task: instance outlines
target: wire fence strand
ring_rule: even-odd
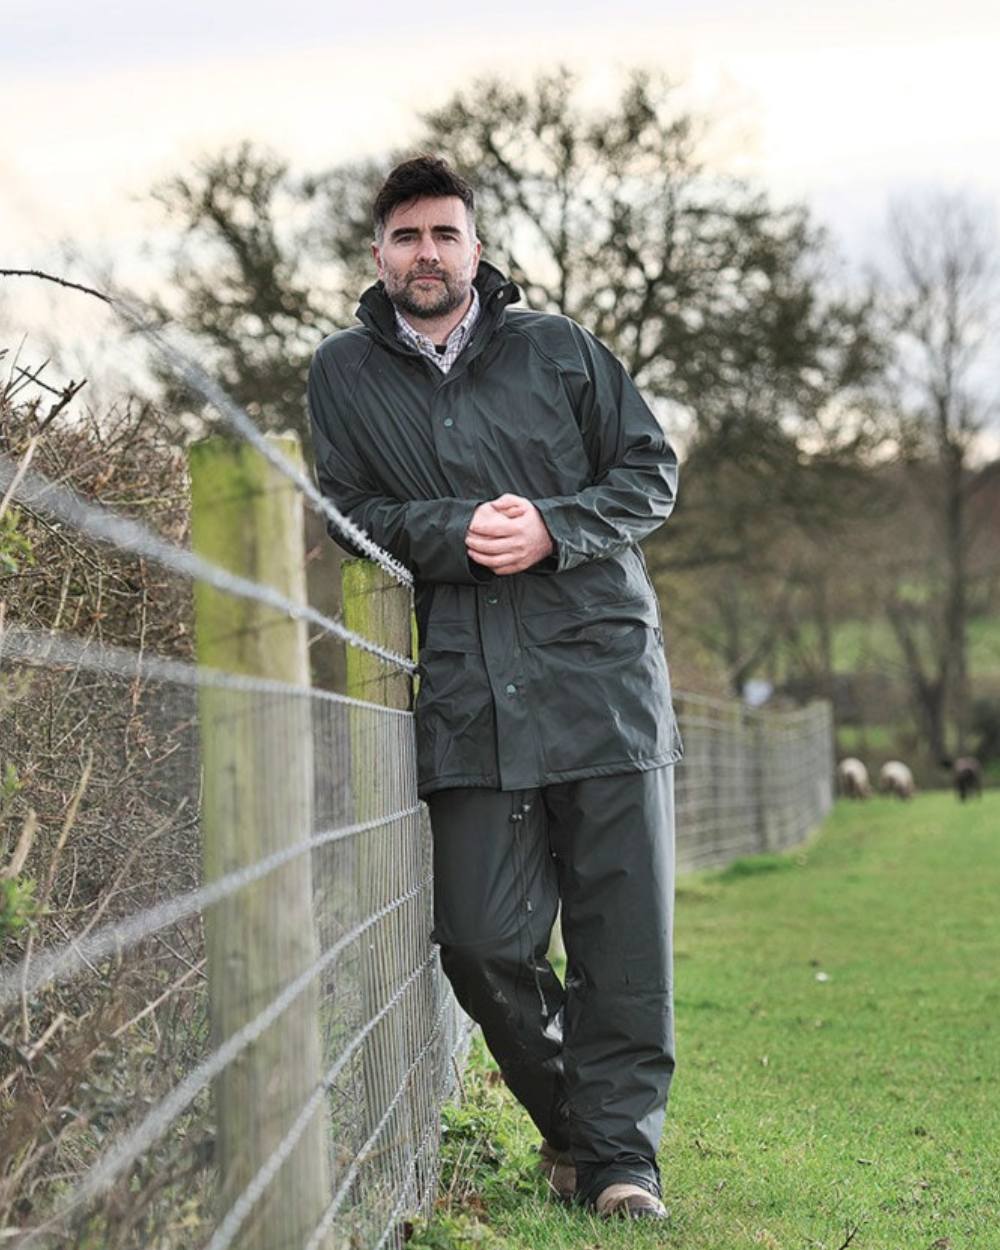
[[[194,553],[170,544],[137,522],[83,500],[70,489],[47,479],[34,470],[23,471],[0,451],[0,489],[13,488],[13,495],[20,503],[71,525],[79,532],[96,541],[110,545],[121,551],[151,559],[166,569],[209,585],[225,593],[261,603],[293,619],[307,622],[353,646],[370,653],[408,673],[412,673],[415,667],[412,661],[366,638],[306,604],[297,603],[269,587],[249,580],[216,566]]]
[[[294,466],[272,446],[241,407],[235,403],[201,365],[168,339],[164,330],[151,325],[146,314],[134,297],[114,296],[113,305],[120,316],[139,332],[174,373],[222,416],[231,429],[254,448],[299,490],[313,509],[325,517],[348,544],[381,567],[401,586],[413,587],[412,573],[341,512],[329,499],[322,495],[305,474]]]
[[[340,693],[218,670],[188,661],[168,658],[96,640],[80,640],[70,635],[38,631],[22,625],[0,623],[0,662],[14,660],[43,667],[65,666],[97,673],[104,673],[126,678],[179,684],[200,688],[225,689],[247,693],[272,694],[339,704],[404,717],[408,716],[407,710],[386,708],[379,704]]]
[[[319,833],[255,863],[246,865],[201,888],[130,916],[125,920],[104,926],[82,938],[72,940],[33,959],[26,959],[0,975],[0,1008],[51,983],[59,983],[92,970],[94,964],[112,954],[121,955],[159,931],[198,914],[260,880],[296,859],[321,848],[418,815],[421,808],[415,806],[361,823]]]

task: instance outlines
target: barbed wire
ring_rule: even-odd
[[[34,470],[25,471],[0,452],[0,490],[14,485],[13,495],[23,504],[61,520],[95,540],[136,555],[145,556],[166,569],[205,583],[225,593],[264,604],[295,619],[313,624],[350,645],[368,652],[408,673],[415,672],[416,665],[405,657],[366,638],[308,605],[295,602],[271,587],[254,582],[215,565],[194,553],[169,543],[139,523],[81,499],[71,488],[52,481]]]
[[[259,431],[249,416],[201,366],[175,344],[168,342],[161,327],[151,325],[134,297],[117,294],[110,299],[115,311],[147,340],[164,361],[194,390],[221,415],[227,424],[264,456],[273,467],[294,483],[313,509],[325,517],[353,547],[361,551],[404,587],[413,588],[413,577],[409,570],[338,509],[310,480],[307,475],[278,452]]]
[[[404,587],[413,588],[413,575],[403,564],[340,511],[333,502],[324,496],[307,476],[269,444],[248,415],[189,353],[167,340],[164,325],[153,323],[143,302],[136,296],[116,289],[110,279],[103,280],[104,291],[35,269],[0,269],[0,275],[10,277],[33,277],[88,294],[107,304],[117,316],[140,334],[171,369],[182,376],[187,385],[220,414],[228,425],[259,451],[273,467],[294,483],[313,509],[323,515],[354,548],[361,551]]]

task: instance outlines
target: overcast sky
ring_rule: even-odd
[[[8,125],[0,157],[0,259],[10,268],[51,263],[58,240],[70,239],[90,254],[119,257],[127,271],[155,221],[143,197],[154,180],[186,167],[193,157],[247,137],[271,146],[304,171],[407,142],[417,113],[442,102],[455,88],[486,72],[524,79],[561,61],[579,70],[593,99],[607,98],[618,70],[637,64],[665,70],[686,84],[689,101],[721,117],[719,158],[768,187],[777,199],[803,198],[831,229],[854,265],[876,253],[888,198],[932,187],[962,188],[1000,205],[1000,2],[843,0],[839,3],[696,0],[603,3],[512,0],[502,7],[443,1],[435,5],[342,3],[176,0],[168,4],[115,0],[3,0],[0,45],[0,114]],[[0,291],[8,320],[15,297],[9,282]],[[15,298],[26,317],[31,298],[20,288]]]

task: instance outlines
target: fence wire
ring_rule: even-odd
[[[307,822],[285,837],[286,847],[205,878],[200,829],[206,724],[197,682],[147,678],[135,698],[135,676],[116,652],[112,672],[101,668],[101,652],[56,651],[59,667],[44,667],[21,631],[20,653],[30,662],[30,688],[8,711],[0,735],[3,760],[26,766],[40,716],[62,741],[62,763],[48,780],[54,800],[72,792],[85,750],[95,751],[102,791],[84,796],[34,948],[18,962],[8,949],[0,976],[1,1035],[14,1063],[4,1077],[7,1094],[38,1094],[32,1113],[47,1120],[52,1146],[46,1165],[8,1172],[7,1187],[32,1172],[31,1197],[11,1245],[209,1248],[254,1245],[253,1230],[283,1172],[304,1167],[304,1150],[324,1145],[327,1206],[311,1214],[290,1210],[281,1246],[402,1245],[401,1214],[428,1209],[436,1178],[439,1108],[453,1088],[467,1030],[431,947],[430,832],[417,802],[411,716],[346,698],[313,697],[275,683],[213,679],[212,732],[249,741],[260,755],[254,819],[277,830],[288,822],[289,795],[274,779],[296,777],[308,783]],[[682,868],[704,867],[797,843],[830,807],[830,717],[825,704],[780,714],[748,711],[735,704],[678,693],[676,700],[687,753],[677,775],[678,861]],[[262,981],[240,1006],[245,1022],[226,1038],[212,1030],[205,933],[213,924],[238,931],[249,894],[296,864],[306,864],[312,916],[302,916],[301,973],[288,983]],[[254,1130],[272,1135],[265,1160],[225,1190],[215,1160],[222,1127],[210,1094],[255,1046],[276,1046],[276,1089],[255,1089]],[[283,1023],[305,997],[318,1023],[321,1081],[289,1092],[311,1040]],[[110,891],[101,876],[120,847],[152,828],[160,830]],[[25,1125],[14,1115],[5,1128],[12,1156]],[[225,958],[238,960],[242,935]],[[46,787],[32,797],[44,807]]]
[[[413,715],[370,702],[198,667],[181,655],[157,656],[99,638],[107,607],[104,572],[98,569],[89,637],[16,625],[0,631],[0,810],[7,832],[0,867],[8,862],[16,828],[32,856],[34,891],[19,898],[4,885],[0,961],[0,1245],[121,1250],[309,1250],[403,1246],[406,1216],[430,1209],[437,1179],[440,1106],[454,1090],[469,1032],[432,947],[432,859],[426,809],[417,801]],[[678,865],[693,869],[795,844],[830,806],[831,728],[826,707],[780,714],[752,713],[722,701],[679,695],[677,701],[688,754],[677,775]],[[415,669],[410,659],[312,609],[218,567],[0,454],[0,485],[27,507],[95,541],[307,622],[383,662],[370,676],[373,698]],[[396,583],[401,639],[409,635],[409,574],[323,503],[301,472],[276,458],[208,376],[159,339],[156,348],[352,542],[364,546]],[[113,589],[130,630],[137,597],[116,570]],[[72,579],[67,569],[55,618],[60,622]],[[71,624],[88,620],[86,588]],[[145,638],[145,588],[137,637]],[[73,577],[89,558],[76,552]]]
[[[32,801],[43,812],[74,790],[84,753],[92,750],[100,789],[84,794],[31,949],[8,941],[0,977],[0,1030],[9,1062],[1,1067],[7,1195],[19,1194],[21,1218],[3,1231],[11,1245],[177,1247],[254,1245],[255,1222],[285,1231],[273,1246],[399,1244],[398,1213],[426,1208],[434,1190],[440,1105],[453,1089],[468,1031],[431,946],[431,852],[425,810],[417,804],[412,717],[355,700],[302,697],[302,692],[215,686],[207,719],[197,686],[148,679],[136,701],[134,682],[119,672],[32,666],[27,690],[9,709],[0,729],[2,759],[27,770],[40,716],[63,742],[52,776],[33,788]],[[259,753],[258,783],[242,799],[244,817],[263,830],[258,847],[275,835],[271,855],[213,867],[203,862],[201,822],[188,817],[204,808],[204,738],[209,734]],[[287,983],[288,953],[268,964],[266,917],[252,910],[295,895],[305,873],[309,903],[294,934],[301,971]],[[221,1125],[216,1100],[256,1049],[274,1055],[273,1086],[250,1089],[244,1125]],[[290,1210],[284,1226],[267,1205],[290,1171],[314,1168],[319,1143],[327,1204],[314,1212]],[[216,1168],[221,1135],[248,1130],[267,1138],[266,1163],[225,1184]],[[208,992],[214,977],[240,987],[241,1001],[228,1003],[227,1019],[245,1023],[221,1037]],[[154,827],[160,831],[112,887],[102,878],[122,847]],[[20,1134],[35,1141],[41,1118],[51,1144],[47,1160],[16,1166]],[[289,790],[282,777],[297,785],[306,824],[289,829]],[[243,952],[256,949],[265,966],[248,977],[238,965]],[[316,1069],[320,1082],[306,1088],[296,1074]]]
[[[119,292],[112,299],[113,306],[125,322],[138,332],[167,366],[220,415],[233,432],[253,447],[275,468],[292,482],[311,508],[325,517],[332,532],[347,540],[355,550],[377,564],[399,585],[412,588],[413,580],[411,572],[340,511],[301,470],[287,461],[258,429],[250,417],[207,372],[195,358],[170,339],[168,330],[158,327],[147,309],[134,297]]]
[[[16,464],[0,451],[0,491],[12,490],[20,503],[66,523],[89,538],[111,545],[117,550],[149,558],[169,570],[202,582],[228,594],[252,600],[273,608],[293,619],[307,622],[351,645],[374,655],[406,672],[413,672],[415,666],[408,659],[353,631],[306,604],[293,601],[270,586],[251,581],[212,564],[195,553],[168,543],[139,523],[79,498],[72,490],[48,479],[42,474]]]
[[[803,840],[824,818],[833,802],[832,779],[834,744],[831,706],[824,701],[785,711],[751,710],[740,703],[685,693],[676,693],[675,704],[685,744],[685,756],[676,773],[677,868],[682,871],[721,866],[743,856],[786,849]]]

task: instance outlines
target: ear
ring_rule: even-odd
[[[478,271],[478,267],[482,251],[482,243],[477,239],[475,245],[472,263],[471,275],[474,279]]]
[[[378,279],[384,279],[384,268],[381,254],[381,250],[377,244],[371,243],[371,252],[375,263]]]

